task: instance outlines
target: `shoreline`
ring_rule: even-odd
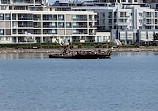
[[[0,54],[7,53],[59,53],[64,49],[59,48],[53,49],[22,49],[6,48],[0,48]],[[152,47],[147,47],[143,48],[115,48],[114,47],[113,52],[158,52],[158,47],[150,48]],[[77,48],[72,50],[76,51],[89,50],[90,50],[94,51],[99,50],[99,49],[103,51],[107,51],[107,48]]]

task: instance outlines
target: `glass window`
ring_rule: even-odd
[[[0,35],[4,35],[4,29],[0,29]]]
[[[0,14],[0,20],[4,20],[4,14]]]
[[[1,10],[6,10],[6,6],[1,6]]]
[[[58,15],[58,20],[64,20],[64,15]]]
[[[66,24],[66,28],[71,28],[71,22],[67,22]]]
[[[10,20],[11,18],[10,19],[10,14],[5,14],[5,20]]]
[[[58,25],[59,28],[64,28],[64,22],[59,22]]]
[[[0,37],[0,41],[4,41],[4,37]]]
[[[56,34],[56,30],[51,30],[52,35],[53,34]]]
[[[10,37],[6,37],[6,41],[10,41]]]

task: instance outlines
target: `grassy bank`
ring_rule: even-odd
[[[59,48],[63,47],[58,44],[54,43],[40,43],[42,44],[38,43],[34,43],[36,44],[0,44],[0,48],[11,48],[20,49],[18,48],[27,49],[39,48],[37,49],[41,48],[48,49],[55,48]],[[104,48],[108,47],[108,44],[102,43],[104,44],[100,43],[72,43],[71,46],[75,48]]]
[[[63,47],[56,43],[40,43],[42,44],[38,43],[34,43],[36,44],[0,44],[0,48],[6,48],[21,49],[56,49],[61,48]],[[148,47],[149,49],[149,46],[141,46],[140,44],[128,45],[117,46],[113,44],[107,43],[72,43],[71,46],[73,48],[112,48],[110,47],[119,48],[140,48],[144,47],[142,48],[146,48]],[[156,46],[157,47],[158,49],[158,46]],[[151,46],[150,48],[152,48]]]

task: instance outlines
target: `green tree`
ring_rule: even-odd
[[[158,33],[155,33],[154,36],[153,40],[158,40]]]

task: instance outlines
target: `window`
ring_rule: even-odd
[[[126,17],[126,12],[120,12],[120,17]]]
[[[71,22],[67,22],[66,24],[66,28],[71,28]]]
[[[4,41],[4,37],[0,37],[0,41]]]
[[[10,37],[6,37],[6,41],[10,41]]]
[[[139,13],[139,16],[142,17],[142,13]]]
[[[112,12],[110,12],[108,14],[110,19],[111,17],[112,19]]]
[[[4,29],[0,29],[0,35],[4,35]]]
[[[121,0],[121,2],[126,2],[126,0]]]
[[[64,20],[64,15],[58,15],[58,20]]]
[[[64,22],[59,22],[58,25],[59,28],[64,28]]]
[[[52,35],[53,34],[56,34],[56,30],[51,30]]]
[[[73,30],[73,34],[77,34],[78,32],[78,30]]]
[[[4,14],[0,14],[0,20],[4,20]]]
[[[50,27],[55,28],[57,27],[57,23],[56,22],[52,22],[51,24],[50,22]]]
[[[1,6],[1,10],[6,10],[6,6]]]
[[[5,20],[10,20],[11,19],[10,14],[5,14]]]

